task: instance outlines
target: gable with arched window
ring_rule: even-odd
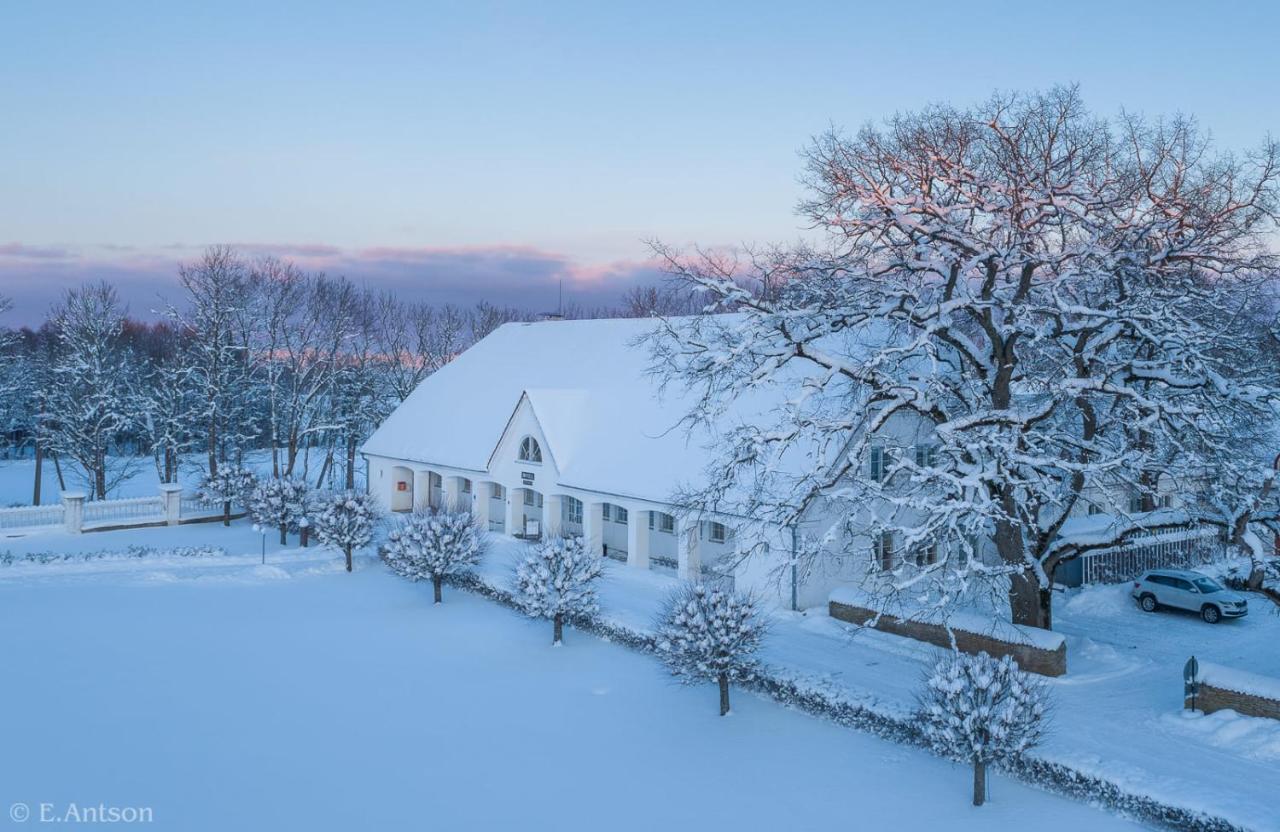
[[[519,447],[518,460],[523,462],[538,463],[542,463],[542,452],[539,444],[535,438],[531,436],[525,436],[522,440]]]

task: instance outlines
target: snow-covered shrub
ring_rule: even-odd
[[[433,584],[435,604],[441,603],[443,578],[468,570],[479,562],[484,550],[485,537],[481,533],[473,515],[468,511],[427,510],[415,511],[406,517],[389,533],[380,553],[385,563],[395,572],[414,581],[429,579]]]
[[[124,560],[157,557],[198,558],[226,556],[226,551],[219,547],[207,546],[159,548],[137,545],[129,545],[124,551],[112,550],[99,550],[84,552],[43,551],[19,553],[8,551],[0,552],[0,565],[7,566],[18,565],[61,563],[82,563],[103,560]]]
[[[305,481],[289,478],[268,478],[259,481],[249,499],[248,508],[255,522],[264,528],[271,527],[278,528],[282,545],[286,543],[288,532],[298,530],[299,524],[306,516],[311,491]]]
[[[676,676],[689,683],[717,681],[720,693],[720,712],[722,716],[729,712],[729,682],[749,680],[754,674],[755,662],[753,656],[762,642],[766,627],[753,597],[696,584],[686,584],[678,588],[667,601],[660,616],[657,629],[657,644],[660,654]]]
[[[244,467],[236,465],[226,465],[219,470],[217,474],[205,476],[197,490],[197,495],[200,499],[209,503],[222,502],[224,525],[229,525],[232,502],[248,503],[257,484],[257,479],[253,472]]]
[[[926,737],[936,752],[951,758],[972,763],[974,771],[973,804],[980,807],[985,801],[987,764],[1014,761],[1041,740],[1046,716],[1046,692],[1043,682],[1018,668],[1009,656],[997,660],[985,653],[974,655],[953,652],[938,662],[928,679],[920,699],[920,718]]]
[[[603,570],[601,559],[588,552],[582,537],[550,537],[530,547],[527,555],[516,567],[515,595],[524,611],[534,617],[553,620],[553,644],[561,645],[563,624],[566,617],[591,615],[598,608],[595,585]]]
[[[352,553],[354,549],[367,545],[372,539],[380,513],[376,500],[370,495],[352,491],[343,491],[324,496],[317,500],[318,511],[311,521],[311,526],[322,544],[332,546],[343,551],[346,557],[346,568],[348,572],[352,571]]]

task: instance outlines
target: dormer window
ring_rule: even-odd
[[[542,463],[542,455],[540,447],[536,439],[530,436],[526,436],[521,442],[519,450],[518,459],[523,462],[538,463]]]

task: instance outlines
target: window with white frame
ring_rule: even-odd
[[[611,520],[612,512],[612,508],[611,504],[603,503],[602,506],[602,518],[605,522]]]
[[[892,454],[889,448],[882,445],[872,445],[868,451],[868,478],[874,482],[883,482],[892,464]]]
[[[881,571],[891,571],[893,567],[894,550],[892,532],[883,532],[874,538],[873,545],[873,559]]]
[[[429,487],[434,488],[442,487],[442,476],[435,472],[429,472],[428,479]]]
[[[565,522],[579,524],[583,524],[583,504],[581,500],[571,497],[566,497],[564,501],[564,516]]]
[[[462,478],[461,483],[461,492],[468,494],[472,493],[472,481],[467,478]]]
[[[931,468],[936,464],[937,458],[937,446],[933,444],[926,443],[915,445],[915,462],[918,467],[925,468]]]
[[[490,483],[490,497],[498,499],[505,499],[505,489],[500,483]]]
[[[1135,489],[1130,492],[1129,499],[1129,507],[1128,509],[1130,513],[1135,513],[1143,511],[1143,495],[1141,491]]]
[[[721,523],[712,521],[708,523],[708,538],[711,543],[724,543],[726,539],[726,527]]]
[[[670,534],[674,534],[675,524],[675,520],[672,515],[657,511],[651,512],[650,523],[650,528],[656,528],[658,531]]]
[[[615,523],[624,524],[628,523],[628,510],[620,506],[615,506],[613,518]]]
[[[932,542],[927,542],[913,547],[914,562],[917,567],[923,567],[937,563],[938,559],[938,548],[936,543]]]
[[[530,489],[523,489],[523,502],[525,506],[532,506],[536,505],[535,497],[537,493]]]
[[[542,453],[538,442],[531,436],[527,436],[522,439],[520,446],[518,457],[519,461],[534,463],[542,463]]]

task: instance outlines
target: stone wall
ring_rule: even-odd
[[[1011,656],[1022,670],[1048,676],[1060,676],[1066,674],[1066,649],[1064,644],[1054,651],[1032,645],[1001,640],[986,634],[971,632],[941,625],[902,619],[865,608],[832,600],[829,605],[829,613],[833,618],[861,625],[865,625],[875,620],[874,627],[879,630],[944,647],[951,647],[953,634],[956,647],[963,652],[974,654],[985,652],[994,657]]]
[[[1208,682],[1201,682],[1199,693],[1195,700],[1195,708],[1207,714],[1221,710],[1230,709],[1244,715],[1276,719],[1280,720],[1280,701],[1252,694],[1219,688]],[[1191,698],[1186,699],[1186,707],[1191,708]]]

